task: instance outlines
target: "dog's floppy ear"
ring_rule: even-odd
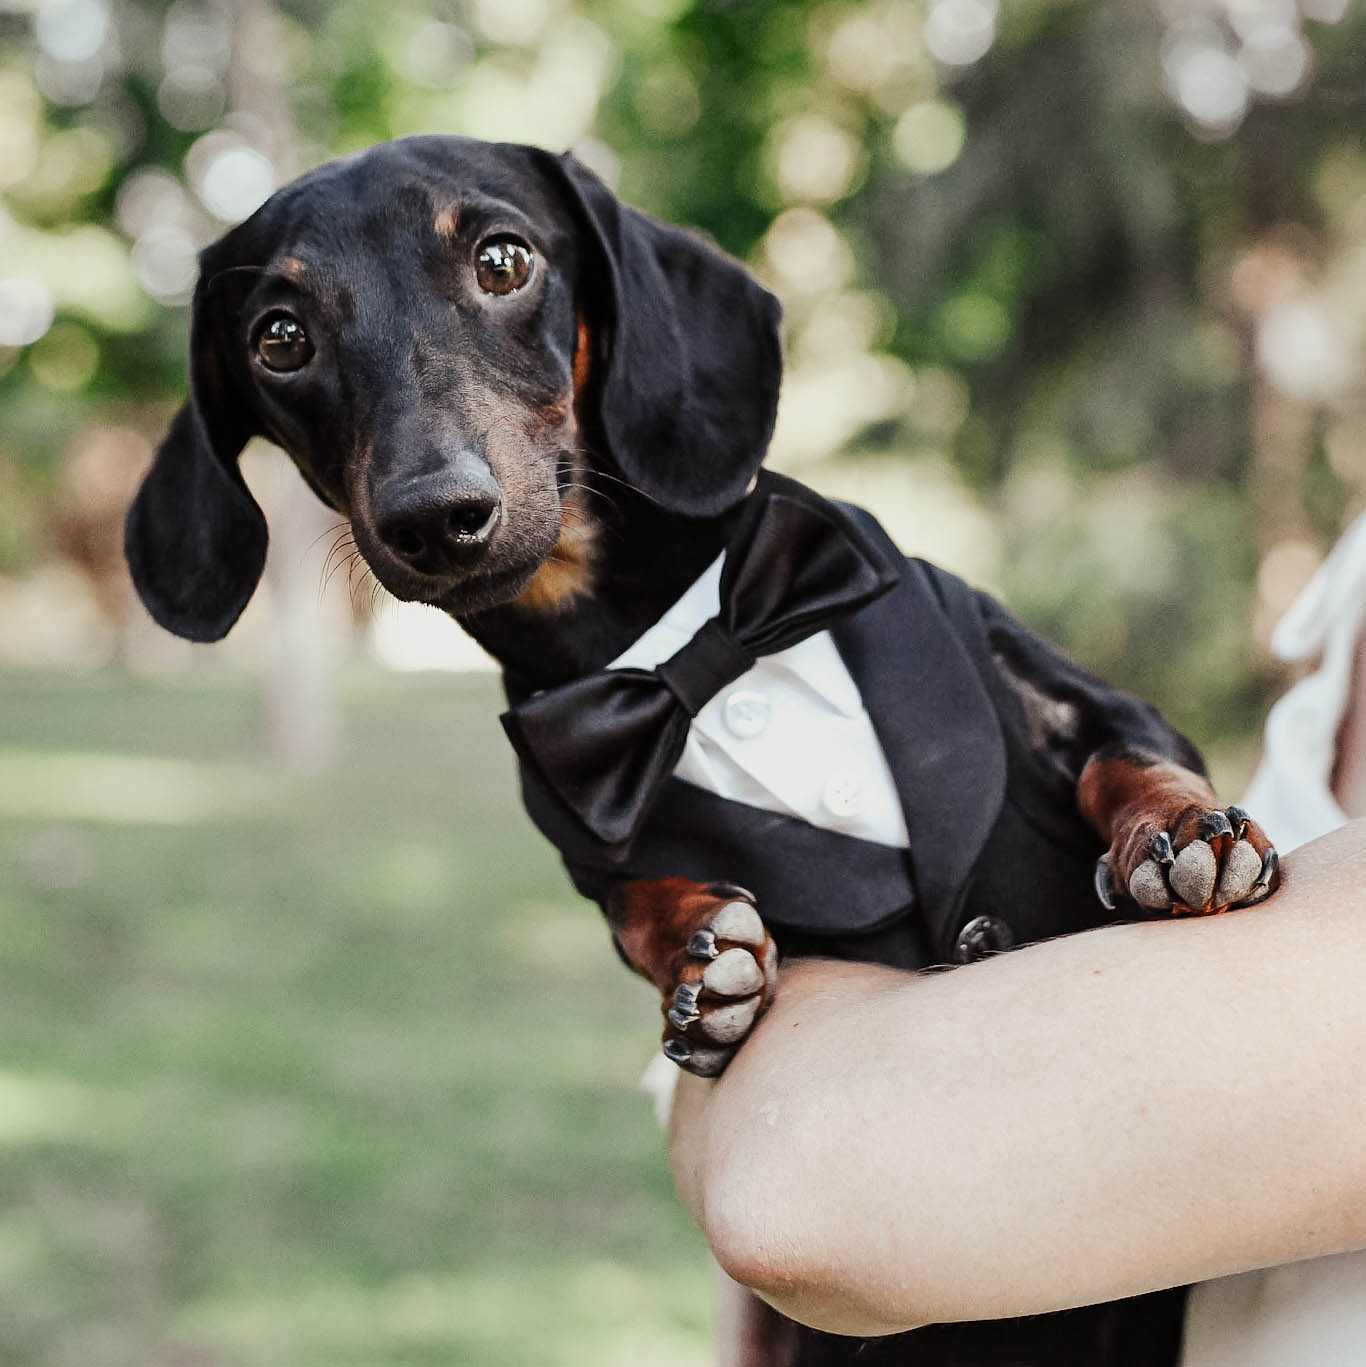
[[[611,458],[632,485],[668,509],[696,516],[716,514],[739,501],[761,464],[773,427],[781,378],[780,304],[732,258],[688,233],[662,224],[621,203],[602,182],[569,154],[554,159],[589,230],[600,260],[607,330],[605,370],[600,379],[600,415]]]
[[[243,481],[237,460],[252,430],[244,419],[243,400],[232,390],[212,320],[214,276],[205,257],[192,307],[189,398],[176,415],[133,502],[125,524],[125,553],[136,590],[156,622],[175,634],[197,642],[215,641],[225,636],[250,599],[264,568],[267,543],[266,519]]]

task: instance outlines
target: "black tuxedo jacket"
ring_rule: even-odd
[[[891,591],[830,629],[858,688],[895,780],[909,835],[909,850],[890,848],[716,796],[678,778],[668,780],[644,830],[630,846],[609,846],[587,831],[528,763],[521,770],[524,801],[536,825],[557,846],[578,889],[601,904],[613,884],[623,879],[674,875],[736,882],[756,893],[759,910],[785,952],[874,961],[905,968],[968,962],[984,953],[1091,927],[1109,919],[1094,893],[1091,874],[1104,846],[1077,811],[1075,782],[1029,746],[1023,708],[992,662],[987,625],[1004,610],[953,576],[922,561],[904,559],[869,513],[844,507],[902,571]],[[796,1367],[958,1367],[1170,1367],[1179,1352],[1183,1289],[1027,1319],[938,1326],[867,1342],[802,1329]],[[983,1186],[1030,1179],[1024,1172],[983,1172]],[[990,1051],[993,1030],[1009,1023],[982,1022],[982,1049]]]

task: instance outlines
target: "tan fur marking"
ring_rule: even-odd
[[[447,207],[437,213],[434,220],[434,228],[437,235],[441,237],[453,238],[457,235],[459,226],[459,216],[458,209],[454,207]]]
[[[565,500],[560,536],[546,559],[514,602],[518,606],[531,611],[554,611],[567,606],[579,596],[592,593],[594,586],[596,528],[582,508]]]
[[[576,410],[590,375],[591,349],[591,337],[585,318],[580,314],[577,324],[576,342],[572,365],[573,391]]]
[[[276,264],[276,269],[278,273],[294,284],[300,284],[308,273],[305,263],[297,257],[288,256],[280,259]]]

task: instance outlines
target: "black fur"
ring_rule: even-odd
[[[209,303],[214,275],[204,275],[195,293],[191,342],[190,397],[176,416],[129,513],[125,530],[125,550],[134,584],[155,621],[174,633],[200,643],[218,640],[231,628],[255,590],[265,563],[268,536],[265,519],[242,479],[237,460],[252,430],[227,379],[227,362],[212,325]]]

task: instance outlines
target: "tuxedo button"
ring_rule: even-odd
[[[847,821],[857,815],[861,806],[861,787],[858,777],[851,773],[837,773],[829,778],[823,789],[821,799],[822,807],[829,816],[839,822]]]
[[[741,739],[753,739],[762,734],[768,726],[771,713],[771,704],[766,695],[758,691],[741,689],[733,692],[726,698],[723,707],[724,724],[734,737]]]
[[[1011,948],[1015,942],[1014,932],[1007,923],[998,918],[990,916],[978,916],[965,924],[959,932],[954,949],[954,961],[960,964],[970,963],[993,953]]]

